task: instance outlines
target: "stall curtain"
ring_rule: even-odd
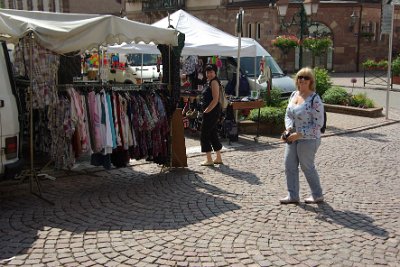
[[[171,105],[169,108],[169,114],[172,114],[176,107],[180,99],[180,58],[182,50],[184,46],[185,40],[185,34],[179,33],[178,38],[178,46],[175,46],[170,50],[168,45],[158,45],[158,49],[160,50],[162,56],[163,72],[162,83],[170,83],[171,87],[170,88],[170,95],[172,98]],[[171,81],[169,80],[171,77]]]

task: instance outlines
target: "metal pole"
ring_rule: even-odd
[[[144,56],[142,52],[141,54],[141,84],[143,84],[143,72],[144,58],[143,59]]]
[[[394,24],[394,13],[395,7],[396,6],[392,5],[391,25],[391,28],[389,36],[389,43],[388,62],[387,82],[386,99],[386,104],[385,119],[389,119],[388,115],[389,111],[389,99],[390,93],[391,75],[392,55],[393,32]]]
[[[360,38],[362,19],[363,9],[363,5],[361,2],[360,7],[360,11],[358,24],[357,41],[357,45],[356,62],[356,71],[359,72],[360,60],[360,44],[361,36]]]
[[[236,79],[235,94],[238,98],[239,94],[239,90],[240,74],[240,59],[241,41],[242,26],[243,18],[243,10],[244,9],[240,8],[238,16],[238,20],[240,21],[236,22],[239,24],[237,28],[238,28],[238,41],[237,60],[237,72]]]
[[[301,6],[300,15],[300,36],[299,57],[299,68],[300,70],[303,66],[303,44],[302,46],[303,41],[303,37],[305,28],[306,20],[306,16],[305,11],[303,3]]]
[[[239,96],[239,90],[240,74],[240,52],[241,42],[241,38],[240,34],[238,40],[238,44],[237,61],[237,68],[236,83],[235,92],[236,96]]]
[[[30,155],[30,172],[29,176],[30,182],[30,186],[31,194],[33,191],[33,183],[35,178],[34,161],[34,147],[33,149],[34,142],[33,133],[34,135],[33,126],[33,87],[34,83],[33,74],[34,73],[33,66],[33,48],[34,44],[33,35],[32,33],[28,35],[29,37],[29,55],[30,65],[29,76],[30,80],[29,93],[29,123]]]

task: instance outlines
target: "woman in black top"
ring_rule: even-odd
[[[203,113],[203,117],[201,129],[201,151],[206,153],[206,161],[200,164],[203,166],[212,166],[215,164],[223,164],[222,160],[221,153],[222,146],[219,140],[217,127],[221,112],[221,108],[219,103],[220,83],[216,76],[217,68],[215,64],[208,64],[205,69],[207,79],[207,83],[204,90],[202,92],[201,102]],[[216,158],[213,162],[211,153],[213,149],[216,153]]]

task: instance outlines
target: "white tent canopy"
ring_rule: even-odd
[[[170,15],[169,19],[172,26],[177,30],[185,34],[185,45],[182,51],[182,55],[191,55],[206,56],[215,55],[236,57],[238,49],[238,38],[214,27],[208,24],[194,16],[182,10],[179,10]],[[134,53],[155,54],[159,54],[159,52],[155,45],[126,44],[124,45],[109,46],[107,51],[115,53]],[[264,56],[262,55],[269,56],[270,55],[258,42],[250,38],[242,38],[241,43],[241,56],[245,57]],[[169,26],[168,21],[168,17],[167,17],[151,25],[159,27],[166,28]]]
[[[75,51],[94,48],[100,45],[115,44],[119,44],[123,42],[139,42],[160,44],[177,45],[177,39],[178,31],[171,29],[164,29],[142,23],[132,21],[109,15],[76,14],[64,13],[58,13],[27,11],[0,9],[0,38],[7,41],[16,43],[21,38],[32,32],[38,42],[43,46],[55,52],[62,54]]]
[[[238,38],[210,25],[194,16],[182,10],[179,10],[159,21],[152,24],[154,26],[165,28],[169,27],[169,20],[171,25],[177,30],[185,34],[185,45],[182,52],[182,55],[191,55],[208,56],[212,55],[229,56],[237,56],[238,44]],[[250,57],[257,56],[257,52],[258,50],[254,40],[250,39],[251,40],[242,40],[241,47],[241,56],[246,56]]]
[[[127,54],[132,53],[132,54],[136,53],[141,54],[161,54],[157,47],[158,46],[153,43],[146,44],[144,43],[137,43],[139,44],[131,43],[122,43],[124,44],[108,46],[107,48],[107,52],[112,53],[116,53]]]

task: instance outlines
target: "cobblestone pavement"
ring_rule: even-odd
[[[28,184],[8,185],[0,188],[0,265],[13,266],[292,266],[376,266],[381,265],[398,266],[400,261],[400,194],[400,145],[399,122],[394,122],[380,127],[371,127],[336,135],[325,135],[317,157],[317,163],[327,203],[315,205],[279,205],[278,199],[285,196],[285,182],[282,159],[285,145],[275,140],[263,139],[255,145],[238,147],[223,153],[225,165],[217,167],[201,167],[197,164],[204,158],[194,155],[188,158],[189,168],[168,170],[161,172],[161,168],[151,163],[137,163],[131,168],[114,169],[107,171],[99,168],[83,171],[53,173],[57,181],[42,180],[43,197],[55,203],[51,205],[29,193]],[[306,197],[309,193],[305,178],[301,176],[301,197]]]

